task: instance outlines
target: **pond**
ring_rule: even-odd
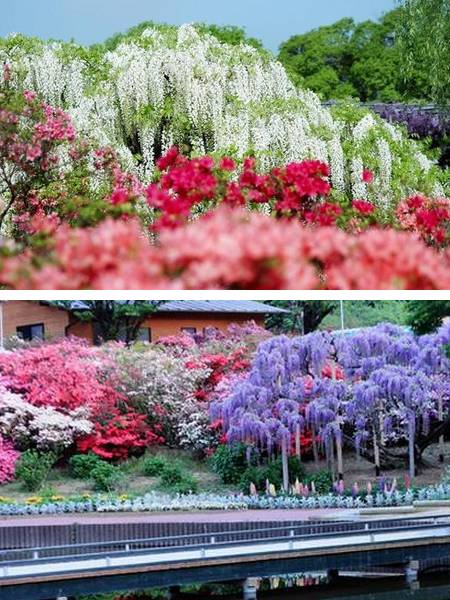
[[[426,574],[419,582],[407,583],[404,577],[393,575],[358,577],[347,574],[331,581],[322,573],[274,577],[258,581],[258,591],[256,597],[260,600],[401,600],[409,599],[420,600],[450,600],[450,572],[440,572]],[[219,584],[194,584],[173,588],[155,588],[147,590],[133,589],[131,579],[128,588],[112,592],[78,596],[60,596],[58,600],[161,600],[165,599],[176,600],[199,600],[211,598],[225,600],[251,599],[256,596],[244,594],[242,582]],[[56,600],[36,595],[34,591],[29,600]]]

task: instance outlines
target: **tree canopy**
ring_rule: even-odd
[[[450,66],[448,58],[450,53],[450,0],[402,0],[398,30],[398,42],[403,69],[403,76],[407,90],[414,90],[418,84],[420,91],[425,90],[428,98],[437,103],[446,104],[450,101]]]
[[[399,7],[383,15],[377,22],[369,20],[359,23],[350,18],[344,18],[331,25],[324,26],[301,35],[294,36],[282,44],[280,48],[279,58],[296,84],[310,88],[320,95],[322,99],[341,99],[349,96],[356,97],[364,101],[434,100],[429,59],[424,49],[429,43],[424,46],[422,36],[428,35],[429,30],[424,13],[421,35],[411,28],[409,13],[405,13],[405,7]],[[407,45],[398,43],[399,34],[407,30],[411,38]],[[449,0],[424,0],[430,3],[434,1],[445,4]],[[405,78],[404,66],[407,55],[408,72]],[[442,54],[441,62],[449,54]],[[422,51],[417,51],[421,43]]]
[[[433,301],[416,300],[407,302],[407,321],[412,327],[417,334],[431,333],[441,325],[444,318],[450,316],[450,301]]]
[[[86,308],[75,311],[76,316],[81,320],[94,323],[94,334],[95,342],[98,343],[117,340],[121,337],[127,344],[136,340],[140,328],[144,320],[150,315],[156,311],[160,302],[158,301],[98,301],[82,301]],[[56,305],[68,307],[72,305],[72,301],[55,301]]]
[[[266,303],[279,308],[287,309],[289,312],[269,315],[266,320],[266,327],[271,330],[277,333],[289,333],[306,334],[316,330],[325,317],[335,309],[336,301],[306,301],[284,300],[274,300]]]

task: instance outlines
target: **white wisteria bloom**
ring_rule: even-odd
[[[353,199],[367,199],[367,186],[363,180],[363,174],[364,166],[361,157],[357,156],[353,158],[352,163],[351,175]]]

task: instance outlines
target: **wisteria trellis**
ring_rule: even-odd
[[[343,435],[345,430],[354,436],[356,449],[368,448],[372,450],[378,474],[380,466],[380,451],[394,442],[408,441],[410,477],[415,476],[416,444],[419,436],[429,433],[430,424],[447,413],[450,396],[450,363],[444,350],[450,339],[450,325],[445,325],[434,335],[418,336],[403,328],[386,323],[347,336],[340,333],[317,332],[301,337],[278,336],[260,344],[248,376],[238,384],[230,395],[212,407],[214,412],[222,417],[228,441],[243,441],[251,448],[261,448],[271,453],[281,451],[285,468],[283,488],[288,489],[287,457],[293,440],[307,427],[312,430],[329,458],[336,448],[339,478],[343,478],[342,455]]]

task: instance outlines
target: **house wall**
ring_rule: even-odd
[[[16,326],[44,323],[45,338],[49,339],[61,337],[65,335],[72,335],[93,341],[93,328],[91,323],[83,322],[76,320],[66,311],[53,307],[46,306],[34,301],[8,301],[3,304],[4,337],[8,337],[16,334]],[[179,334],[184,327],[195,327],[198,334],[206,327],[214,327],[224,331],[232,323],[242,324],[253,319],[259,326],[264,326],[265,316],[260,314],[231,314],[219,313],[162,313],[151,316],[143,323],[143,327],[151,327],[152,341],[156,341],[161,337]]]
[[[66,311],[53,307],[43,305],[35,301],[29,301],[20,300],[16,301],[9,301],[3,302],[3,332],[5,338],[16,335],[18,326],[22,326],[41,323],[44,323],[44,334],[46,339],[63,337],[66,333],[66,328],[69,322],[69,315]]]
[[[231,323],[243,324],[253,319],[259,326],[264,326],[265,316],[258,314],[226,314],[200,313],[181,314],[179,313],[168,313],[164,314],[155,314],[144,321],[141,327],[151,327],[152,341],[156,342],[159,338],[179,334],[184,327],[195,327],[198,333],[202,332],[203,328],[208,327],[214,327],[224,332]],[[93,341],[93,328],[91,323],[75,321],[68,326],[67,334],[79,337]]]
[[[152,340],[156,342],[159,338],[180,333],[182,328],[189,327],[195,327],[198,333],[202,332],[203,328],[214,327],[223,331],[232,323],[243,324],[253,319],[258,325],[263,326],[265,318],[264,315],[256,314],[235,314],[193,313],[188,314],[170,313],[158,314],[151,317],[144,322],[143,327],[151,327],[152,333]]]
[[[67,335],[71,335],[85,339],[89,340],[91,343],[93,340],[93,328],[92,323],[81,321],[71,319],[71,323],[69,325],[67,329]]]

